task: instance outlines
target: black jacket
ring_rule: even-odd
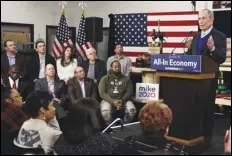
[[[117,155],[121,153],[119,146],[114,139],[112,139],[109,135],[100,133],[96,133],[91,136],[87,138],[87,139],[76,145],[68,143],[65,139],[63,135],[61,135],[57,141],[54,146],[54,150],[56,154],[61,155],[112,155],[116,154]]]
[[[226,36],[221,32],[213,28],[209,34],[203,47],[201,50],[201,55],[210,57],[212,59],[218,64],[218,72],[219,70],[219,65],[225,62],[226,58]],[[201,32],[198,32],[193,38],[192,43],[190,48],[186,54],[192,55],[196,55],[198,50],[198,41],[201,36]],[[208,48],[207,46],[207,42],[208,38],[212,35],[213,41],[214,39],[215,50],[211,52]],[[216,76],[218,75],[217,73]]]
[[[106,63],[103,61],[99,59],[96,59],[95,62],[94,70],[95,74],[95,78],[97,81],[98,82],[99,82],[101,78],[107,74],[106,67]],[[83,67],[86,73],[86,77],[88,72],[89,66],[89,60],[84,60],[86,61],[82,62],[81,66]]]
[[[39,54],[36,52],[34,52],[30,57],[30,58],[27,62],[26,64],[25,79],[28,80],[32,81],[36,79],[38,79],[39,76],[40,66]],[[47,54],[45,56],[45,67],[48,64],[52,64],[54,67],[56,72],[56,76],[57,78],[57,73],[56,62],[54,58],[51,55]]]

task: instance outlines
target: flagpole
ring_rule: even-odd
[[[62,6],[62,11],[61,9],[62,15],[65,15],[65,7],[67,4],[67,2],[66,1],[62,1],[58,4]]]
[[[83,1],[79,2],[78,6],[81,7],[82,11],[82,14],[85,18],[85,14],[84,10],[87,6],[88,5],[84,2]],[[96,50],[97,50],[97,44],[94,40],[93,42],[93,45]]]

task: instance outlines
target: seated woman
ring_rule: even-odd
[[[68,123],[64,126],[65,130],[58,140],[55,144],[54,148],[56,154],[61,155],[85,155],[116,154],[120,154],[119,146],[109,135],[101,133],[102,128],[101,124],[103,121],[100,110],[100,104],[94,99],[84,98],[77,101],[75,105],[72,105],[72,109],[70,109]]]
[[[25,114],[21,108],[22,104],[22,98],[17,91],[17,90],[1,85],[1,154],[5,155],[6,154],[19,154],[19,153],[18,149],[14,146],[13,141],[13,139],[18,136],[17,135],[22,125],[25,121],[29,119],[27,115]]]
[[[62,53],[62,54],[61,58],[57,59],[56,64],[57,68],[57,72],[59,79],[64,80],[67,85],[67,81],[74,76],[74,72],[76,67],[77,67],[78,63],[77,64],[77,59],[73,57],[73,52],[74,54],[73,50],[74,51],[72,46],[69,46],[65,47]]]
[[[30,117],[31,117],[29,120],[25,121],[21,128],[19,133],[18,135],[17,142],[22,145],[32,147],[41,147],[43,148],[45,153],[48,154],[52,153],[54,144],[62,133],[60,130],[58,123],[55,117],[55,110],[53,106],[53,94],[45,91],[36,91],[34,92],[33,92],[27,97],[25,105],[25,110]]]
[[[131,151],[137,151],[141,154],[164,155],[185,155],[189,153],[185,153],[187,149],[183,146],[175,142],[169,141],[165,139],[165,135],[169,134],[168,133],[169,125],[171,124],[172,120],[172,112],[168,106],[162,103],[158,103],[150,102],[152,103],[148,103],[140,110],[139,117],[142,134],[138,136],[132,136],[128,137],[124,140],[124,144],[128,145],[127,151],[128,149],[129,153]]]

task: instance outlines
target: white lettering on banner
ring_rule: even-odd
[[[157,65],[168,65],[168,61],[165,61],[165,59],[159,59],[161,58],[157,59],[154,59],[154,63],[152,64]]]
[[[195,69],[197,66],[197,62],[193,62],[183,61],[173,61],[173,59],[170,59],[169,65],[170,64],[172,66],[179,66],[192,67]]]
[[[159,65],[168,66],[168,65],[172,66],[176,66],[189,67],[193,67],[195,70],[197,66],[197,62],[187,61],[175,61],[172,59],[169,60],[169,63],[167,60],[158,58],[159,59],[154,59],[153,65]]]

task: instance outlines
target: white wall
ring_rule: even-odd
[[[1,22],[23,23],[28,24],[34,24],[34,40],[38,39],[38,35],[39,33],[41,38],[46,39],[46,25],[58,25],[60,19],[61,13],[61,6],[59,6],[59,1],[54,2],[50,1],[1,1]],[[66,11],[66,16],[67,22],[69,26],[76,27],[76,26],[79,22],[80,17],[78,16],[77,18],[78,12],[81,10],[77,10],[73,2],[68,2],[68,8]],[[76,1],[76,5],[78,4]]]
[[[88,6],[86,10],[86,14],[87,16],[91,16],[102,17],[103,19],[103,27],[109,27],[109,20],[108,15],[111,13],[115,14],[124,13],[138,13],[157,12],[176,11],[191,11],[192,8],[191,1],[136,1],[132,2],[128,1],[109,1],[107,2],[97,1],[95,2],[86,2]]]
[[[59,6],[59,1],[23,1],[1,1],[1,22],[25,23],[30,24],[34,24],[34,40],[36,40],[39,33],[41,38],[46,39],[46,25],[58,25],[59,20],[61,15],[61,6]],[[108,14],[113,13],[113,14],[124,13],[138,13],[155,12],[178,11],[192,11],[192,6],[191,1],[136,1],[132,2],[126,1],[86,1],[87,5],[86,11],[86,16],[89,17],[95,16],[96,17],[103,17],[103,27],[109,27],[109,21]],[[66,18],[69,26],[78,27],[79,22],[81,14],[81,9],[78,5],[78,1],[73,2],[69,0],[66,11]],[[197,10],[205,8],[206,1],[197,1]],[[208,1],[207,3],[209,10],[212,5],[212,1]]]

